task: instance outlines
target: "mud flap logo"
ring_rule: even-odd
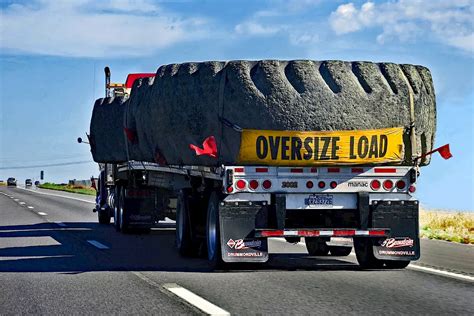
[[[386,239],[380,243],[380,247],[381,248],[377,249],[379,255],[392,256],[415,256],[415,251],[408,248],[413,248],[414,244],[414,239],[407,237],[402,237],[400,238],[390,238]],[[404,248],[406,249],[399,249]]]
[[[262,244],[262,242],[261,240],[257,240],[245,241],[243,239],[239,239],[234,241],[233,239],[229,239],[228,243],[227,241],[227,246],[232,249],[232,248],[236,250],[244,250],[250,248],[260,248]]]
[[[414,243],[414,240],[408,237],[405,237],[405,238],[401,240],[397,240],[396,238],[389,238],[384,240],[381,244],[382,247],[389,248],[396,248],[409,247],[413,247]]]

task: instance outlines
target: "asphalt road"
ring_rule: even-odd
[[[474,308],[474,247],[429,240],[422,240],[422,258],[416,265],[429,268],[422,270],[410,268],[404,270],[360,271],[353,255],[346,257],[309,257],[303,244],[292,245],[276,240],[270,242],[271,260],[258,268],[254,266],[233,267],[227,270],[211,271],[204,259],[183,259],[174,250],[174,228],[157,228],[147,235],[125,235],[117,233],[111,225],[97,225],[96,215],[91,212],[93,197],[47,191],[48,195],[17,188],[0,187],[0,314],[194,314],[200,311],[165,288],[181,286],[195,294],[231,314],[287,315],[316,314],[441,314],[471,315]],[[456,278],[447,273],[443,275],[433,274],[430,270],[451,272],[468,278]]]

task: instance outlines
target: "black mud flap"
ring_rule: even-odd
[[[390,235],[386,238],[378,240],[373,247],[374,255],[377,259],[388,260],[410,261],[419,259],[420,255],[419,226],[419,220],[418,213],[419,205],[418,201],[372,201],[371,209],[372,217],[372,227],[379,228],[390,228]]]
[[[264,262],[268,261],[268,244],[266,238],[254,238],[254,231],[259,220],[266,219],[265,208],[252,202],[252,205],[232,205],[226,204],[219,207],[220,228],[221,248],[222,258],[224,262]]]

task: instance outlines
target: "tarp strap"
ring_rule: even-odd
[[[219,120],[223,125],[231,128],[237,132],[241,132],[244,130],[241,127],[231,122],[225,118],[221,116],[219,116]]]
[[[416,140],[415,119],[415,113],[414,94],[413,89],[408,79],[402,69],[401,71],[403,75],[403,77],[407,86],[409,99],[410,121],[410,132],[411,152],[411,156],[412,160],[416,165],[417,163],[417,149]]]
[[[224,91],[227,78],[227,72],[226,65],[227,67],[227,62],[226,62],[223,67],[221,76],[220,81],[219,89],[218,104],[218,109],[220,109],[219,117],[223,117],[224,115]],[[221,125],[219,141],[219,147],[217,148],[218,156],[218,162],[220,162],[220,158],[222,149],[223,136],[224,132],[224,124],[222,120],[219,121],[221,121]]]

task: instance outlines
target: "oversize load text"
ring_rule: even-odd
[[[353,131],[309,132],[278,131],[244,130],[242,134],[239,162],[246,163],[264,163],[280,165],[307,165],[339,163],[355,164],[381,162],[390,162],[401,161],[403,148],[403,128],[392,128],[388,129]]]

